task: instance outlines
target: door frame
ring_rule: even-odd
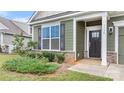
[[[87,48],[86,46],[87,52],[87,57],[90,58],[89,55],[89,33],[90,31],[101,30],[102,32],[102,26],[100,25],[96,25],[98,26],[90,26],[86,27],[87,35],[86,39],[87,37],[86,41],[87,39],[86,43],[87,41]],[[101,47],[101,56],[102,56],[102,46]],[[102,42],[100,43],[102,44]],[[102,36],[101,35],[101,37],[102,37]],[[100,57],[100,58],[101,58],[101,57]]]

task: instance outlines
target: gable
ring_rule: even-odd
[[[65,11],[39,11],[35,17],[32,19],[35,20],[45,17],[53,15],[64,12]]]

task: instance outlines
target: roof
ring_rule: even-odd
[[[43,12],[48,12],[50,11],[38,11],[34,13],[28,22],[28,24],[32,25],[35,24],[46,22],[50,21],[55,20],[61,19],[66,17],[66,18],[70,17],[74,17],[76,14],[78,16],[84,14],[84,15],[87,14],[94,13],[103,12],[107,12],[109,16],[109,17],[113,17],[120,16],[124,15],[124,11],[64,11],[60,13],[54,13],[56,14],[53,13],[52,15],[52,12],[50,16],[49,13],[48,14],[46,13],[45,17],[43,14]]]
[[[2,32],[10,34],[18,34],[23,33],[23,36],[25,36],[29,37],[29,34],[25,32],[26,28],[26,25],[28,30],[28,25],[25,24],[27,23],[21,23],[23,22],[18,23],[20,22],[10,20],[3,17],[0,17],[0,26],[2,26],[2,28],[0,28],[0,32]],[[25,25],[25,26],[24,27],[24,25]]]
[[[36,13],[35,11],[29,20],[28,23],[34,22],[35,21],[42,20],[46,19],[53,18],[60,16],[71,14],[76,13],[81,11],[36,11]],[[39,15],[42,16],[37,19],[34,18],[39,14],[43,12],[49,12],[51,13],[51,16],[49,13],[45,16],[43,16]],[[54,13],[52,13],[52,12],[53,12]]]
[[[19,27],[24,31],[27,33],[28,29],[28,24],[23,22],[13,21],[13,23]]]

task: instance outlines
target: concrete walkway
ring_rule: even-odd
[[[69,70],[76,71],[84,73],[88,73],[94,75],[100,76],[113,78],[114,80],[118,80],[119,81],[124,80],[124,65],[111,64],[107,67],[108,66],[102,66],[98,64],[79,64],[75,65],[69,68]]]

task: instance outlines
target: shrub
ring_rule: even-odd
[[[34,59],[27,57],[21,58],[23,57],[15,59],[8,61],[6,61],[2,66],[2,68],[6,70],[18,72],[23,73],[29,73],[38,74],[42,74],[53,73],[58,67],[58,65],[56,64],[52,64],[45,62],[48,60],[44,58],[42,60]]]
[[[27,52],[25,56],[33,58],[42,59],[43,57],[42,53],[31,52]]]
[[[49,52],[43,52],[42,55],[46,58],[48,58],[49,62],[54,62],[55,57],[55,53]]]
[[[0,53],[2,53],[2,48],[0,44]]]
[[[26,50],[22,50],[17,53],[21,56],[25,56],[28,51]]]
[[[15,46],[13,50],[15,53],[20,53],[20,55],[23,49],[24,44],[24,40],[23,33],[20,33],[22,34],[16,35],[14,37],[13,45]]]
[[[32,50],[32,48],[34,48],[37,44],[37,42],[35,42],[30,39],[28,43],[28,50]]]
[[[65,58],[64,53],[58,53],[56,54],[57,62],[61,64],[62,63],[64,62]]]

